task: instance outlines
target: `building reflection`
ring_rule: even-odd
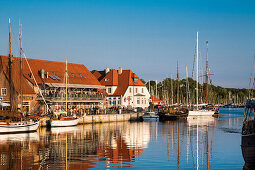
[[[143,149],[147,147],[150,140],[150,125],[145,123],[137,123],[122,122],[118,123],[108,123],[100,124],[82,125],[75,127],[57,128],[53,128],[49,131],[46,129],[40,129],[37,133],[29,134],[24,134],[24,137],[17,138],[17,136],[12,138],[4,135],[1,136],[0,145],[0,169],[73,169],[86,169],[95,167],[103,161],[104,169],[108,167],[132,167],[134,162],[138,160],[143,151]],[[7,140],[1,140],[5,138]]]

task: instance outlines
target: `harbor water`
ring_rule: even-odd
[[[153,121],[143,122],[117,122],[81,125],[76,127],[54,128],[51,129],[41,128],[35,133],[23,134],[12,134],[0,135],[0,170],[19,169],[68,169],[72,170],[81,169],[119,169],[123,168],[146,169],[242,169],[244,164],[241,149],[241,133],[243,117],[243,109],[221,109],[218,117],[211,117],[189,118],[184,120],[160,122]]]

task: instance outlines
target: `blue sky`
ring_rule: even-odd
[[[84,64],[89,69],[102,70],[107,67],[114,68],[122,67],[126,69],[131,69],[146,80],[160,80],[171,76],[176,77],[176,63],[179,62],[181,77],[185,78],[185,65],[188,64],[189,75],[191,75],[194,57],[194,51],[196,40],[196,32],[199,31],[199,45],[201,56],[201,64],[205,68],[206,46],[205,41],[209,40],[209,61],[213,84],[229,87],[247,88],[252,67],[253,57],[255,53],[255,2],[251,1],[223,0],[203,0],[199,1],[183,0],[174,1],[166,0],[69,0],[39,0],[0,0],[0,54],[8,55],[8,18],[11,18],[13,35],[13,54],[18,55],[18,44],[19,20],[23,25],[23,47],[27,57],[46,60],[65,61],[66,56],[69,62]]]

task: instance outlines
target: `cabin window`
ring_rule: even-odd
[[[138,78],[134,78],[134,83],[137,84],[138,84]]]
[[[6,96],[7,94],[7,89],[5,88],[1,88],[1,96]]]

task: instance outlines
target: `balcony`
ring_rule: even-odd
[[[67,101],[70,102],[102,102],[106,100],[106,99],[104,94],[100,94],[97,93],[93,94],[68,94],[67,97]],[[66,94],[52,93],[54,94],[43,94],[43,97],[39,94],[37,95],[36,100],[43,100],[43,98],[47,101],[50,102],[65,102],[66,100]]]

